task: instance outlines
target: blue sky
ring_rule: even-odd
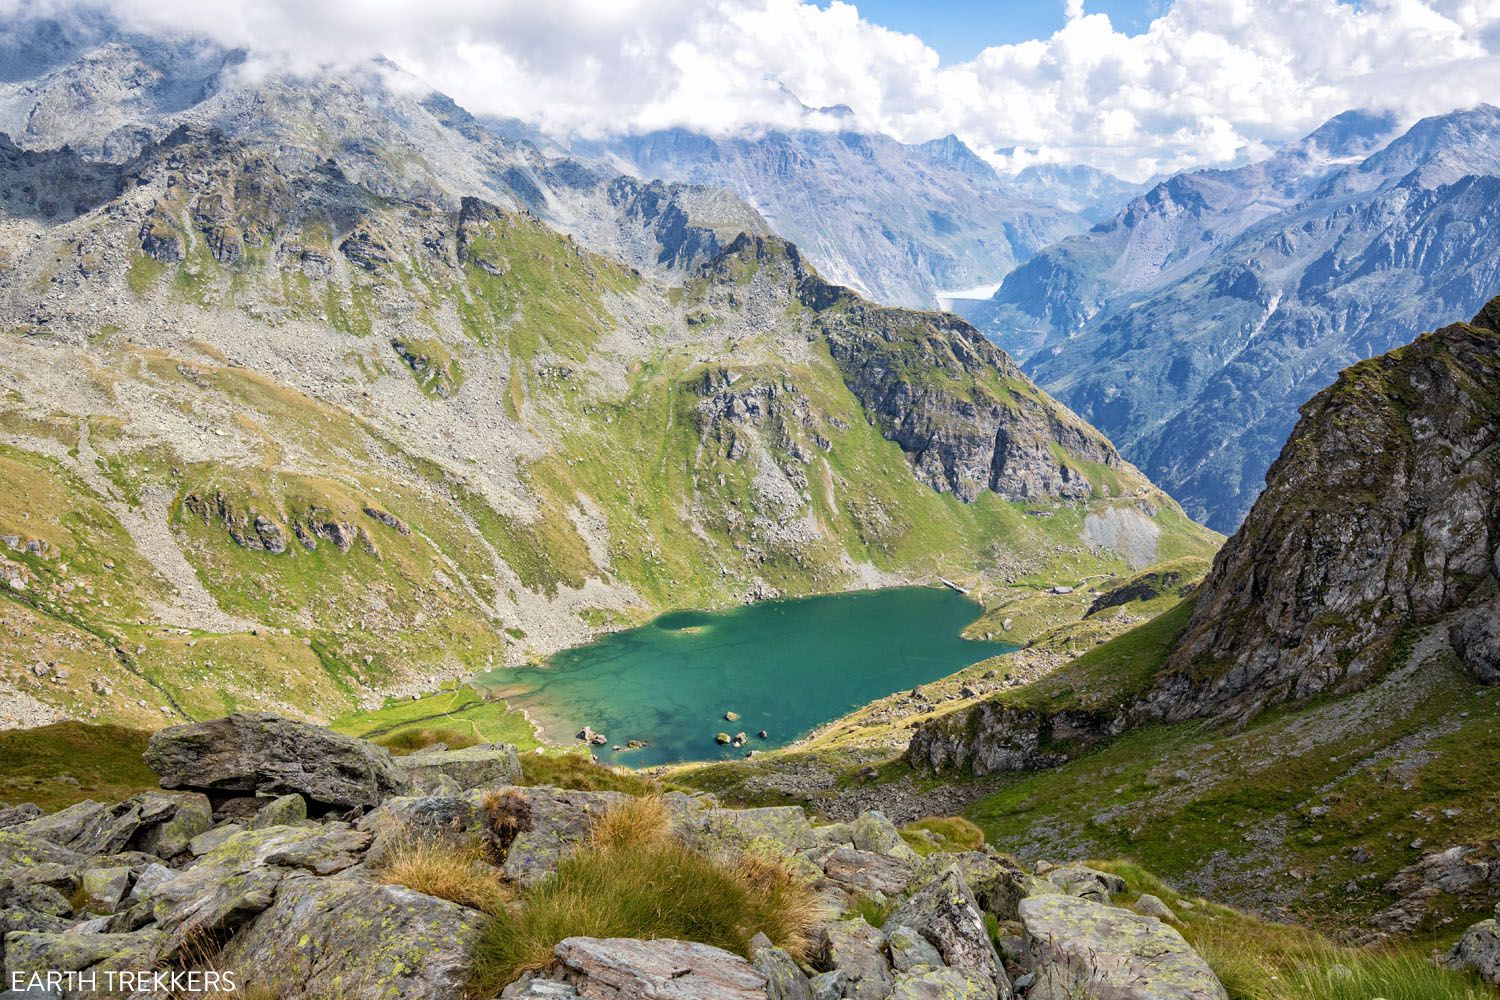
[[[1048,37],[1065,24],[1063,0],[899,0],[851,0],[864,18],[891,29],[917,35],[938,53],[945,65],[968,60],[986,47]],[[1086,13],[1107,13],[1116,29],[1131,34],[1142,33],[1164,6],[1161,0],[1085,0]]]

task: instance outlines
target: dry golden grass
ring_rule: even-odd
[[[1188,900],[1150,872],[1127,861],[1096,861],[1090,863],[1126,878],[1129,891],[1115,902],[1132,902],[1139,893],[1150,892],[1160,898],[1179,915],[1178,928],[1219,977],[1232,1000],[1490,1000],[1495,994],[1474,975],[1457,973],[1438,967],[1422,947],[1411,943],[1379,950],[1341,945],[1308,928],[1271,922],[1198,898]]]
[[[595,823],[592,830],[591,843],[596,850],[610,850],[618,848],[660,844],[670,837],[671,815],[663,799],[654,795],[624,801],[606,811]]]
[[[441,743],[451,750],[463,749],[476,745],[479,741],[474,734],[455,728],[415,728],[401,730],[394,733],[374,738],[374,742],[390,751],[393,755],[400,756],[407,755]]]
[[[447,900],[492,914],[502,911],[509,897],[509,892],[495,868],[487,863],[482,844],[458,844],[442,839],[401,836],[383,851],[376,872],[377,877],[386,884],[403,886],[424,894]]]
[[[479,995],[492,995],[524,971],[545,968],[554,962],[553,949],[563,939],[574,936],[688,939],[747,955],[750,939],[758,932],[799,958],[808,954],[813,929],[824,914],[812,885],[780,859],[745,853],[724,861],[693,850],[671,834],[670,811],[659,797],[625,800],[598,818],[588,846],[560,863],[558,873],[526,892],[516,904],[498,913],[487,927],[476,953],[474,992]]]
[[[661,789],[655,780],[627,769],[606,767],[590,760],[586,753],[526,754],[521,757],[523,777],[520,783],[531,786],[547,786],[573,790],[594,791],[616,791],[639,796],[659,794]]]

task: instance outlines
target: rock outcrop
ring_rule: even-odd
[[[1380,676],[1423,629],[1441,628],[1461,660],[1481,683],[1500,683],[1500,496],[1492,486],[1500,477],[1500,309],[1499,298],[1472,320],[1425,335],[1405,348],[1354,366],[1304,407],[1302,419],[1268,477],[1266,490],[1197,591],[1189,620],[1161,667],[1099,697],[1065,699],[1067,703],[997,698],[920,723],[910,738],[905,760],[924,769],[978,774],[1056,766],[1136,725],[1199,718],[1248,720],[1269,706],[1358,689]],[[1068,690],[1066,665],[1053,679],[1053,691]]]
[[[1267,487],[1244,524],[1222,550],[1202,588],[1190,622],[1139,714],[1169,720],[1206,715],[1248,716],[1269,705],[1362,685],[1390,661],[1403,630],[1432,623],[1444,615],[1464,613],[1452,630],[1464,659],[1480,679],[1496,680],[1493,606],[1500,581],[1500,425],[1500,338],[1493,301],[1474,321],[1445,327],[1391,353],[1353,366],[1302,408],[1302,418],[1267,477]]]
[[[1114,1000],[1228,1000],[1228,994],[1210,968],[1175,929],[1156,918],[1072,896],[1060,895],[1024,899],[1019,907],[1028,962],[1036,978],[1027,993],[1027,1000],[1071,1000],[1076,997],[1108,997]]]
[[[596,820],[627,795],[511,785],[513,748],[494,747],[421,777],[438,789],[430,794],[386,795],[356,820],[307,806],[300,794],[231,798],[169,839],[161,831],[210,801],[198,793],[150,793],[114,805],[86,803],[52,814],[13,808],[0,817],[0,960],[7,975],[206,967],[290,1000],[439,1000],[464,994],[474,977],[492,902],[453,902],[405,885],[389,852],[414,845],[461,847],[473,873],[493,882],[497,901],[541,884],[577,851],[589,849]],[[729,810],[708,795],[663,795],[672,837],[707,859],[741,865],[748,852],[782,858],[815,893],[819,904],[808,911],[805,952],[789,936],[785,949],[756,933],[741,955],[692,940],[568,937],[554,944],[551,960],[499,990],[512,1000],[1010,1000],[1013,980],[1093,965],[1100,983],[1127,967],[1143,990],[1160,980],[1161,997],[1208,1000],[1214,993],[1175,993],[1196,956],[1151,919],[1108,905],[1124,881],[1078,864],[1027,871],[990,849],[919,858],[886,816],[870,811],[847,823],[814,826],[800,807]],[[153,745],[152,760],[177,780],[195,738],[206,732],[225,736],[224,756],[203,760],[204,778],[252,773],[256,792],[301,765],[314,802],[329,802],[333,761],[365,760],[331,753],[335,735],[268,716],[240,717],[189,727]],[[1038,899],[1086,907],[1089,921],[1053,921],[1034,957],[994,948],[988,922],[1025,920]],[[1091,935],[1101,922],[1136,928],[1106,961]],[[438,750],[402,759],[413,773],[448,756]],[[878,928],[853,912],[888,912]],[[179,853],[179,836],[203,826]],[[1150,945],[1172,946],[1147,958]]]
[[[241,793],[270,796],[298,793],[317,806],[346,809],[377,806],[382,799],[407,787],[407,778],[383,748],[332,731],[265,713],[239,713],[217,720],[167,728],[152,735],[146,754],[147,763],[160,777],[164,788],[183,788],[216,793]]]
[[[1469,927],[1452,949],[1444,958],[1444,965],[1459,970],[1473,970],[1493,985],[1500,986],[1500,926],[1500,905],[1496,905],[1496,917],[1481,921]]]
[[[1139,478],[1103,437],[1035,387],[1009,357],[958,316],[880,307],[822,279],[795,247],[773,237],[741,235],[706,272],[731,277],[747,266],[773,268],[795,285],[798,302],[815,312],[815,323],[846,383],[887,439],[897,442],[908,456],[918,477],[934,489],[971,502],[986,490],[1014,500],[1047,498],[1084,499],[1097,492],[1087,469],[1105,467]]]
[[[592,1000],[648,1000],[668,996],[685,1000],[765,1000],[767,979],[744,958],[707,945],[673,940],[659,940],[567,938],[554,949],[564,980],[571,983],[582,997]]]

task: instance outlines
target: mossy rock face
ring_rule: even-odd
[[[164,787],[279,795],[299,792],[315,805],[345,808],[376,806],[385,797],[405,789],[407,780],[387,751],[372,744],[318,727],[266,713],[237,713],[224,718],[161,730],[150,739],[146,754],[147,762],[161,777]]]
[[[402,759],[398,765],[417,789],[435,788],[442,779],[449,779],[461,790],[509,785],[521,780],[521,768],[515,747],[510,745],[473,747],[464,749],[421,752]]]
[[[679,828],[690,842],[706,850],[728,847],[756,848],[764,847],[781,857],[812,846],[814,842],[813,831],[805,811],[800,807],[766,807],[745,810],[707,809],[679,820]]]
[[[820,943],[820,956],[823,966],[844,975],[846,984],[843,995],[854,1000],[883,1000],[888,997],[893,984],[893,974],[887,955],[886,935],[859,916],[825,925]]]
[[[8,935],[5,941],[5,961],[7,973],[28,976],[54,971],[77,972],[92,968],[121,971],[149,969],[153,967],[164,936],[159,930],[148,929],[127,934],[69,932],[65,933],[22,932]]]
[[[970,888],[956,871],[949,870],[941,877],[916,893],[896,910],[887,921],[884,929],[889,937],[899,928],[908,928],[929,943],[948,966],[979,973],[995,988],[1009,995],[1011,984],[989,935],[983,913]]]
[[[0,874],[19,868],[50,863],[73,866],[82,860],[81,855],[43,839],[9,830],[0,830]]]
[[[401,887],[375,884],[353,876],[328,878],[295,877],[283,882],[276,893],[276,902],[226,948],[225,961],[230,968],[244,970],[248,982],[265,983],[287,1000],[342,996],[379,1000],[445,1000],[462,994],[483,916],[478,912]]]
[[[1127,1000],[1228,1000],[1228,994],[1213,972],[1176,930],[1154,918],[1072,896],[1048,895],[1024,899],[1019,906],[1028,963],[1038,979],[1028,994],[1029,1000],[1069,1000],[1084,989]]]
[[[922,969],[897,976],[891,1000],[994,1000],[997,995],[995,984],[980,973],[952,968]]]
[[[572,937],[560,942],[554,951],[562,967],[562,974],[577,987],[581,996],[638,1000],[669,996],[680,1000],[763,1000],[767,997],[766,978],[742,957],[702,943],[673,940],[646,941],[624,938],[603,939]]]

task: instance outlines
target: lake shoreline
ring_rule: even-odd
[[[964,638],[962,632],[984,612],[983,602],[935,579],[916,586],[871,588],[820,595],[774,598],[719,610],[671,609],[634,628],[608,633],[553,655],[540,665],[498,668],[466,682],[521,714],[544,746],[569,747],[566,734],[587,728],[605,735],[609,743],[589,748],[603,761],[641,768],[731,759],[754,749],[782,749],[815,735],[821,728],[871,702],[911,686],[936,680],[975,662],[1017,648],[1002,641]],[[744,734],[744,741],[729,749],[715,741],[714,733]],[[625,750],[629,739],[646,741],[647,747]]]

